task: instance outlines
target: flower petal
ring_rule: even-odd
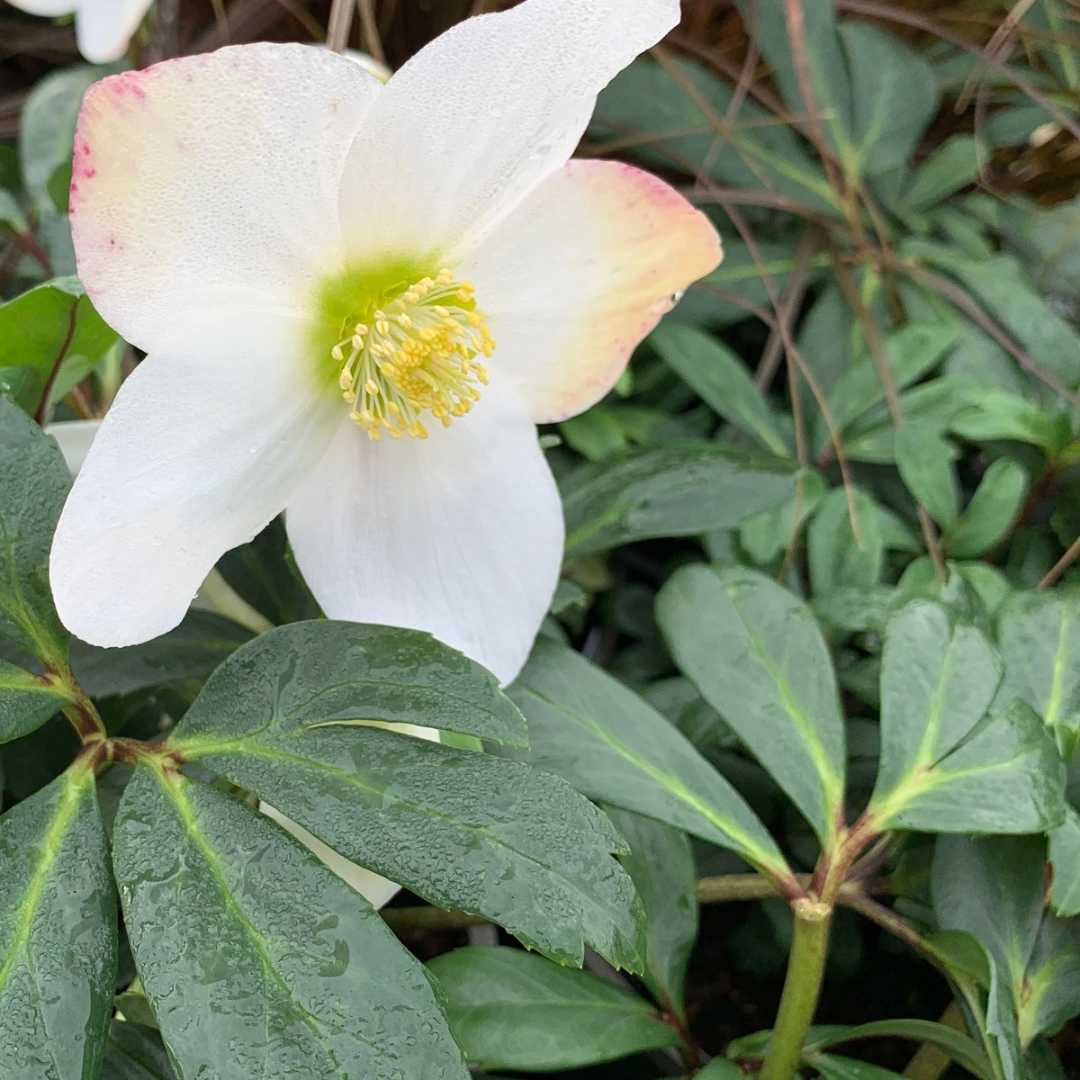
[[[92,63],[106,63],[114,61],[123,56],[130,40],[152,4],[153,0],[82,0],[76,24],[78,46],[82,55]]]
[[[582,411],[604,396],[621,374],[634,348],[675,304],[675,295],[721,262],[720,240],[711,222],[668,185],[646,172],[614,162],[573,160],[543,183],[459,269],[459,276],[472,280],[498,346],[490,365],[493,379],[504,372],[513,378],[528,403],[534,422],[559,421]]]
[[[280,512],[297,486],[324,453],[342,419],[341,399],[321,388],[297,360],[306,328],[288,316],[246,316],[220,312],[195,321],[148,358],[125,383],[98,434],[61,515],[51,554],[51,581],[58,612],[66,627],[85,641],[102,646],[122,646],[148,640],[178,625],[201,583],[222,553],[248,540]]]
[[[534,428],[511,385],[489,386],[473,412],[423,441],[411,438],[373,443],[354,425],[344,426],[327,455],[287,508],[286,524],[300,570],[328,617],[426,630],[490,669],[504,683],[513,679],[523,665],[557,584],[564,537],[560,499]]]
[[[46,17],[55,17],[72,13],[77,9],[79,0],[7,0],[12,6],[30,14]]]
[[[400,891],[401,887],[385,878],[345,858],[294,821],[282,814],[266,802],[259,802],[259,810],[277,822],[308,848],[330,869],[377,908],[381,908]],[[441,737],[437,730],[414,725],[373,722],[371,726],[381,727],[430,741],[439,742]]]
[[[232,304],[295,313],[305,311],[316,283],[341,265],[343,254],[336,199],[344,157],[361,120],[383,86],[359,65],[316,47],[258,44],[228,48],[110,77],[92,86],[85,97],[76,135],[71,194],[72,225],[80,275],[99,313],[130,341],[148,351],[189,310]]]
[[[353,252],[386,248],[405,254],[428,253],[446,255],[474,243],[548,174],[566,162],[586,128],[598,92],[630,61],[665,35],[679,20],[679,0],[527,0],[509,11],[467,19],[439,37],[398,70],[371,111],[351,151],[342,187],[342,220]]]

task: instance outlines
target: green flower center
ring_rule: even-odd
[[[327,289],[323,306],[341,336],[329,351],[343,400],[350,406],[349,417],[374,440],[407,435],[426,439],[425,412],[448,428],[455,418],[465,416],[473,407],[489,377],[478,357],[491,358],[496,346],[483,313],[476,305],[472,283],[457,281],[449,268],[430,275],[406,271],[391,285],[376,285],[368,275],[350,273]]]

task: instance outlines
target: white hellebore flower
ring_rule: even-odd
[[[710,223],[671,188],[646,172],[612,162],[568,160],[587,124],[599,89],[679,20],[679,0],[528,0],[507,12],[468,19],[433,42],[383,85],[356,63],[314,47],[262,44],[229,48],[103,79],[85,97],[76,137],[71,213],[80,276],[101,315],[149,356],[123,385],[67,501],[54,542],[50,574],[59,612],[68,629],[89,642],[115,647],[157,637],[179,623],[197,587],[223,552],[248,540],[282,510],[298,565],[328,617],[425,629],[510,681],[523,664],[557,583],[564,536],[560,501],[534,426],[578,414],[608,393],[638,343],[686,286],[720,262],[719,240]]]
[[[93,63],[105,63],[117,60],[124,55],[130,40],[151,6],[154,0],[7,0],[11,5],[31,14],[53,18],[74,13],[76,17],[76,33],[79,50],[86,59]]]

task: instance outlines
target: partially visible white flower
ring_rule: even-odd
[[[46,426],[45,432],[55,439],[64,458],[72,477],[76,477],[85,461],[91,445],[102,423],[98,418],[89,420],[61,421]]]
[[[151,6],[154,0],[7,0],[11,5],[31,14],[53,18],[74,13],[76,17],[76,33],[79,50],[89,62],[99,64],[112,62],[123,56],[133,35]]]
[[[400,890],[400,886],[345,859],[296,823],[266,803],[260,802],[259,807],[262,812],[276,821],[312,851],[325,865],[379,909]],[[95,435],[101,424],[100,420],[59,421],[46,427],[46,433],[55,438],[72,475],[77,476]],[[439,742],[439,733],[434,729],[402,724],[380,724],[375,725],[431,741]],[[216,570],[210,575],[218,580],[221,586],[228,587]],[[220,604],[210,604],[209,609],[220,610]],[[233,598],[243,604],[233,593]]]
[[[283,510],[297,565],[330,617],[424,629],[510,682],[523,665],[557,584],[564,540],[561,502],[534,427],[581,413],[611,390],[635,348],[690,283],[713,269],[722,258],[716,230],[681,194],[654,176],[617,162],[569,160],[588,123],[600,88],[679,21],[679,0],[527,0],[509,11],[466,20],[430,44],[383,85],[357,64],[315,47],[263,44],[229,48],[102,80],[85,97],[75,143],[70,213],[80,276],[102,317],[148,355],[121,389],[64,510],[51,554],[52,582],[60,618],[77,635],[100,645],[126,645],[162,634],[180,622],[199,584],[224,551],[245,542]]]

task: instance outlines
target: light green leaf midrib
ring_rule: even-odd
[[[351,787],[416,812],[420,816],[481,835],[490,844],[512,854],[518,860],[538,867],[564,884],[572,894],[580,899],[587,899],[603,921],[615,928],[616,924],[599,899],[590,895],[562,871],[546,863],[539,857],[509,843],[488,827],[463,822],[439,810],[366,782],[357,774],[281,749],[257,745],[253,747],[246,744],[247,735],[244,740],[217,745],[210,749],[200,748],[197,756],[227,753],[258,757],[290,765],[300,765],[325,772]]]
[[[734,849],[748,857],[751,861],[782,875],[792,873],[778,850],[772,851],[759,845],[750,835],[720,815],[680,782],[657,769],[613,737],[602,727],[585,715],[577,713],[542,694],[530,685],[520,687],[539,701],[597,737],[621,757],[642,771],[712,824],[720,833],[729,838]],[[713,837],[703,837],[715,841]]]

